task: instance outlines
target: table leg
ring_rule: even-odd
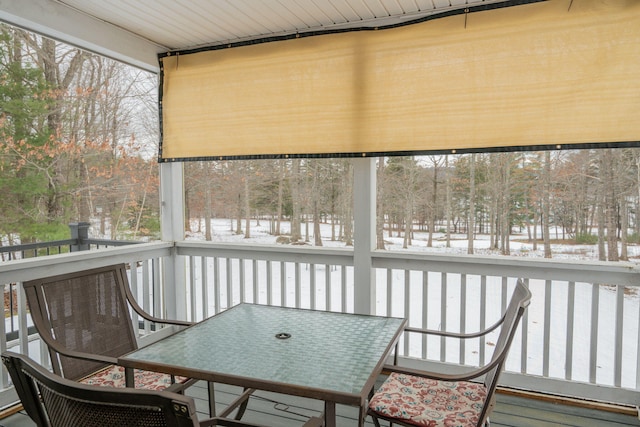
[[[336,409],[335,402],[331,402],[325,401],[325,407],[324,412],[325,422],[324,426],[327,427],[336,427]]]
[[[358,427],[364,427],[364,421],[367,415],[367,414],[366,410],[364,406],[360,406],[359,413]]]
[[[208,388],[209,409],[209,413],[210,417],[215,417],[216,415],[215,402],[215,394],[214,383],[212,382],[207,382]]]
[[[135,382],[134,372],[133,368],[125,368],[125,383],[126,387],[134,388],[135,386]]]

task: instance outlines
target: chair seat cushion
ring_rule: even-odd
[[[448,382],[397,373],[392,373],[374,395],[369,404],[370,410],[383,417],[405,422],[410,425],[431,427],[444,426],[448,427],[475,426],[487,397],[487,391],[483,384],[463,381],[455,382]]]
[[[126,386],[125,381],[125,370],[123,366],[111,365],[92,375],[81,380],[80,382],[89,385],[106,386],[110,387],[123,388]],[[154,390],[164,390],[172,384],[170,375],[161,373],[138,370],[134,370],[135,388],[139,389]],[[180,377],[175,377],[175,382],[180,383],[185,382],[188,378]]]

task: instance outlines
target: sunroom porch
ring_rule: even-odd
[[[358,290],[356,250],[228,244],[182,241],[137,244],[11,261],[0,264],[1,282],[17,292],[16,308],[2,335],[2,348],[16,349],[46,363],[46,349],[35,334],[28,331],[29,320],[20,283],[34,278],[123,262],[130,267],[130,283],[140,303],[151,313],[197,321],[215,314],[241,302],[247,302],[343,312],[357,312],[354,296],[363,293],[373,300],[369,313],[408,318],[411,325],[470,332],[493,322],[500,313],[516,278],[523,277],[534,296],[511,349],[505,372],[502,377],[497,409],[492,419],[493,425],[557,425],[558,420],[566,420],[567,425],[590,425],[595,418],[600,426],[610,422],[637,425],[638,379],[638,329],[637,266],[629,263],[604,263],[409,253],[370,252],[372,285]],[[399,349],[402,363],[453,371],[461,365],[477,365],[492,351],[492,342],[475,342],[464,348],[436,340],[422,341],[403,336]],[[294,413],[312,414],[322,409],[317,402],[258,394],[255,417],[264,413],[286,417],[274,424],[299,421]],[[16,401],[7,373],[3,371],[2,407],[9,408]],[[145,343],[166,331],[154,332],[150,326],[140,322],[140,342]],[[2,423],[8,426],[22,417],[17,414]],[[347,425],[351,408],[341,407]],[[201,388],[200,398],[207,395]]]
[[[2,349],[14,347],[46,363],[46,353],[36,336],[28,332],[29,321],[20,283],[34,278],[123,262],[129,266],[131,283],[142,305],[156,315],[198,321],[244,301],[304,308],[406,317],[412,325],[448,330],[470,330],[492,322],[504,306],[516,278],[524,278],[534,297],[512,349],[502,383],[503,387],[614,405],[632,414],[639,400],[640,378],[640,312],[637,295],[638,269],[635,263],[614,263],[578,262],[385,252],[373,250],[375,217],[375,166],[371,159],[378,152],[374,149],[355,160],[354,187],[355,249],[248,246],[184,241],[182,165],[172,161],[161,163],[162,242],[0,263],[0,284],[15,286],[18,312],[12,313],[0,339]],[[1,2],[2,20],[120,59],[157,73],[157,53],[175,49],[151,42],[108,22],[112,17],[97,18],[77,10],[79,2],[35,0],[30,2]],[[456,366],[480,364],[490,353],[492,342],[479,342],[467,347],[454,347],[443,341],[425,341],[404,337],[398,352],[405,363],[454,370]],[[626,130],[627,134],[597,134],[577,142],[606,144],[619,141],[638,144],[634,127],[620,127],[608,122],[601,127],[608,131]],[[15,401],[6,372],[1,373],[3,407]],[[613,111],[610,120],[635,124],[635,116],[625,121],[614,113],[637,111],[624,105],[618,111],[599,107],[600,112]],[[139,331],[143,342],[157,335],[144,323]],[[467,10],[456,8],[461,28],[467,28]],[[555,1],[557,8],[578,10],[578,3]],[[474,132],[463,132],[459,127],[470,122],[456,120],[452,128],[465,137]],[[536,129],[556,126],[563,132],[565,123],[537,123]],[[534,144],[560,144],[565,141],[535,139]],[[492,2],[514,6],[535,1]],[[638,89],[633,81],[624,90]],[[469,99],[464,89],[462,98]],[[574,128],[583,130],[579,122]]]

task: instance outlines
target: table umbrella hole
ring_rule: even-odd
[[[278,339],[287,339],[291,337],[291,334],[282,332],[280,333],[278,333],[274,336]]]

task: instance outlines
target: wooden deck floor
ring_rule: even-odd
[[[640,426],[640,420],[635,416],[555,402],[551,400],[542,400],[502,393],[498,393],[497,403],[491,418],[491,427],[549,427],[553,426],[596,427],[611,427]],[[320,415],[323,406],[321,402],[264,392],[257,392],[251,399],[246,413],[243,419],[275,427],[286,427],[301,426],[309,417]],[[216,403],[221,408],[238,396],[240,389],[235,387],[216,385]],[[0,420],[0,427],[31,427],[35,425],[22,411]],[[356,425],[357,409],[338,405],[338,427],[351,427]],[[205,409],[207,404],[205,387],[198,385],[191,388],[189,394],[196,400],[196,406],[202,417],[206,417]],[[367,427],[374,426],[369,420]]]

